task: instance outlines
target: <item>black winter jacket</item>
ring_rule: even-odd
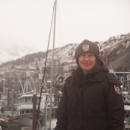
[[[78,88],[74,86],[68,86],[69,78],[67,81],[64,87],[64,91],[61,99],[59,105],[57,112],[57,121],[56,130],[123,130],[124,126],[124,107],[123,102],[122,95],[117,93],[114,88],[114,86],[116,86],[120,87],[120,82],[116,79],[114,75],[109,73],[108,70],[104,69],[94,73],[88,75],[84,78],[80,79],[83,80]]]

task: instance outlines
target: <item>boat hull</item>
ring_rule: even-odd
[[[19,115],[18,118],[19,124],[22,126],[32,126],[32,122],[33,118],[32,114],[27,114],[25,115]],[[44,123],[44,117],[45,116],[41,115],[39,117],[39,122],[42,127]]]

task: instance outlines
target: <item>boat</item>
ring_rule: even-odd
[[[16,107],[16,115],[21,126],[32,126],[33,112],[33,93],[26,93],[22,94],[19,98],[18,96],[18,103]],[[44,119],[43,121],[44,117],[44,111],[45,103],[47,99],[48,95],[48,93],[42,93],[42,102],[40,108],[40,113],[39,122],[41,126],[44,124]],[[39,95],[37,95],[37,100],[39,97]],[[37,109],[37,104],[36,107]]]
[[[34,78],[29,70],[27,70],[26,73],[26,80],[25,80],[23,85],[19,76],[18,78],[21,88],[22,92],[17,96],[17,103],[14,104],[15,116],[15,118],[17,118],[20,125],[21,126],[32,126],[33,124],[33,119],[37,117],[34,117],[34,113],[36,113],[36,109],[37,111],[40,95],[39,90],[41,81],[40,80],[40,79],[34,79]],[[38,121],[38,123],[41,127],[42,126],[44,125],[45,113],[44,109],[45,107],[50,105],[49,102],[49,90],[45,87],[42,92],[41,97],[40,113]],[[52,95],[52,100],[54,103],[54,95]],[[34,108],[35,106],[35,110],[34,112]],[[34,81],[36,80],[36,82]]]

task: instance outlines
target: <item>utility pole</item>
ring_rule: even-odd
[[[33,100],[33,117],[32,126],[32,130],[35,130],[36,126],[36,109],[37,97],[36,93],[34,91]]]
[[[9,89],[8,87],[7,94],[7,107],[9,110],[9,97],[10,99],[9,94]]]
[[[11,100],[12,98],[11,103],[12,117],[11,120],[13,123],[14,115],[14,90],[12,88],[12,92],[11,95],[12,97]]]

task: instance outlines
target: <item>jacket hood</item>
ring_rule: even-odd
[[[85,75],[84,74],[80,66],[78,65],[76,70],[73,70],[70,76],[67,81],[68,83],[69,81],[69,86],[73,86],[77,87],[84,82],[86,81],[84,80],[91,80],[89,79],[93,80],[92,79],[95,81],[100,81],[104,79],[105,78],[104,74],[109,72],[109,71],[105,66],[106,64],[105,59],[104,61],[101,57],[97,62],[97,63],[93,69]]]
[[[96,65],[95,66],[90,72],[90,73],[97,72],[105,68],[106,68],[106,61],[101,57],[99,57],[99,60],[98,60]]]
[[[97,69],[93,71],[92,71],[89,73],[85,75],[84,74],[81,68],[79,69],[78,70],[78,75],[80,80],[78,81],[85,82],[82,80],[94,80],[92,81],[96,82],[104,80],[106,73],[110,72],[109,71],[108,68],[104,67],[102,68]]]

